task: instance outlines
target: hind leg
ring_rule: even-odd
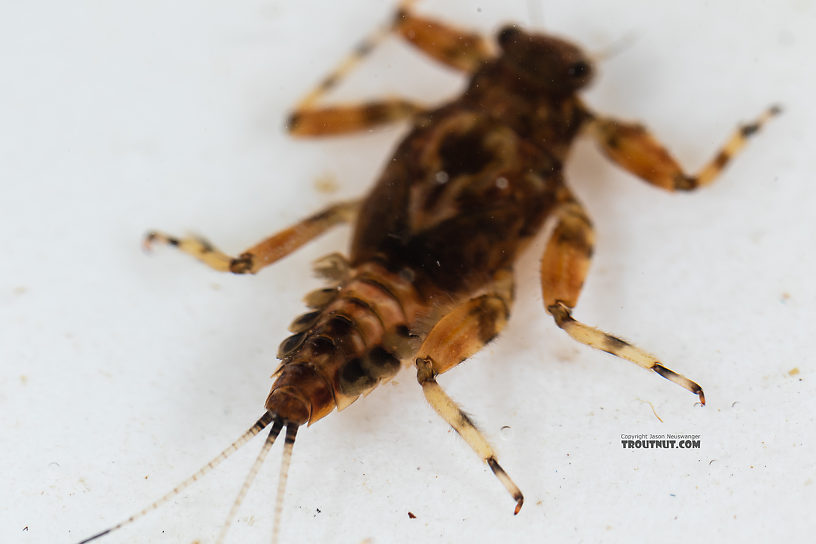
[[[498,274],[492,289],[487,293],[469,300],[456,307],[443,317],[432,329],[420,347],[416,361],[417,379],[429,404],[466,442],[489,467],[516,502],[515,514],[518,513],[523,503],[523,494],[498,463],[495,453],[485,437],[454,400],[447,395],[436,380],[436,376],[454,367],[474,354],[497,335],[506,324],[513,296],[512,271],[506,270]]]
[[[553,317],[557,325],[579,342],[632,362],[665,378],[698,395],[700,402],[705,405],[705,398],[702,388],[696,383],[664,366],[656,357],[621,339],[572,318],[572,310],[576,304],[588,269],[594,245],[594,232],[590,221],[582,206],[564,188],[561,203],[557,211],[558,221],[541,259],[541,286],[546,309]]]

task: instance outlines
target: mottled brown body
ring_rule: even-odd
[[[522,493],[499,464],[489,443],[454,401],[442,389],[435,379],[478,351],[505,327],[514,298],[513,266],[519,254],[549,220],[554,226],[541,258],[541,298],[554,323],[579,342],[633,362],[693,392],[706,404],[702,388],[630,343],[576,320],[573,316],[594,248],[594,232],[589,216],[564,183],[563,166],[575,137],[582,133],[592,136],[606,157],[645,181],[664,190],[692,190],[712,182],[751,136],[780,109],[773,107],[755,121],[738,129],[697,175],[687,174],[645,127],[598,115],[587,108],[576,94],[592,80],[594,69],[589,57],[573,44],[548,35],[527,33],[512,25],[498,32],[495,44],[482,37],[411,13],[405,0],[388,30],[364,41],[346,61],[301,102],[287,123],[294,136],[326,136],[361,130],[400,119],[409,119],[412,125],[370,193],[362,200],[336,204],[232,257],[195,238],[179,239],[153,231],[145,241],[171,244],[215,269],[240,274],[258,272],[339,223],[353,223],[354,230],[349,257],[332,254],[315,263],[317,273],[329,280],[329,286],[306,295],[305,302],[313,310],[295,319],[289,329],[294,334],[281,343],[278,354],[281,360],[262,417],[223,453],[163,498],[126,521],[89,539],[96,538],[137,518],[169,499],[271,423],[271,432],[232,509],[220,541],[271,444],[285,426],[286,434],[276,516],[278,526],[286,473],[298,426],[312,423],[349,404],[398,372],[401,361],[415,366],[418,381],[428,402],[470,445],[514,498],[517,514],[523,503]],[[434,109],[397,97],[357,105],[317,106],[319,99],[339,82],[347,71],[387,34],[397,35],[430,57],[470,77],[465,93]]]
[[[378,348],[384,359],[410,359],[443,311],[463,302],[490,283],[499,271],[511,267],[519,252],[538,231],[564,193],[562,166],[572,141],[589,117],[570,87],[538,89],[517,80],[506,58],[500,57],[480,65],[467,91],[453,103],[416,115],[411,132],[403,139],[371,193],[363,201],[356,221],[350,256],[350,278],[338,284],[338,301],[326,308],[310,332],[302,333],[302,345],[287,353],[266,408],[278,414],[291,408],[289,399],[278,401],[277,387],[287,388],[286,397],[293,396],[297,381],[309,382],[296,410],[301,423],[311,422],[348,403],[342,383],[344,374],[357,377],[362,384],[377,385],[377,373],[388,376],[366,353]],[[551,38],[545,44],[567,58],[579,52],[567,44]],[[414,351],[394,349],[393,338],[412,337]],[[375,286],[359,293],[360,282]],[[483,343],[496,333],[490,328]],[[286,412],[288,419],[297,420],[294,412]],[[360,366],[359,358],[370,363]]]

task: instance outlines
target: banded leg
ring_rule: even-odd
[[[571,312],[577,302],[589,265],[594,245],[594,233],[590,220],[580,204],[564,188],[564,197],[558,211],[558,221],[541,259],[541,282],[544,301],[547,310],[553,317],[557,325],[579,342],[633,362],[646,369],[650,370],[698,395],[700,402],[705,405],[705,398],[702,388],[696,383],[664,366],[657,358],[623,340],[573,319]]]
[[[215,270],[240,274],[253,274],[284,257],[338,224],[351,222],[355,218],[359,205],[358,200],[333,205],[266,239],[248,249],[237,257],[232,257],[215,248],[207,241],[199,238],[189,237],[180,239],[155,231],[147,233],[144,242],[145,248],[149,249],[154,243],[161,243],[173,246],[197,259]]]
[[[607,118],[597,118],[590,124],[590,132],[606,155],[623,168],[653,185],[668,190],[691,190],[710,184],[721,172],[730,161],[746,144],[748,138],[757,132],[771,118],[782,111],[774,105],[753,122],[743,125],[737,129],[715,155],[713,159],[695,175],[687,175],[665,148],[642,125],[622,122]]]
[[[409,118],[425,110],[424,107],[407,100],[395,98],[387,100],[373,101],[360,104],[321,107],[299,106],[288,118],[286,128],[293,136],[306,137],[330,136],[362,131],[381,125]]]
[[[327,136],[365,130],[380,125],[412,117],[427,109],[411,101],[399,98],[372,101],[360,104],[317,107],[317,102],[332,89],[384,39],[393,32],[427,55],[451,68],[471,73],[491,55],[489,42],[478,34],[465,32],[413,14],[410,10],[411,1],[403,1],[390,25],[378,30],[364,40],[299,103],[287,122],[287,129],[295,136]]]
[[[462,30],[434,20],[416,16],[409,10],[407,5],[403,5],[397,12],[393,23],[395,32],[421,52],[448,67],[457,70],[467,73],[473,73],[483,63],[493,56],[491,42],[479,34]]]
[[[492,447],[470,419],[437,383],[436,376],[452,368],[472,355],[497,335],[506,324],[513,296],[512,272],[508,270],[500,273],[491,292],[471,299],[456,307],[433,327],[420,348],[416,359],[417,379],[429,404],[467,443],[481,459],[485,461],[516,502],[515,515],[519,512],[523,502],[523,494],[498,463]]]

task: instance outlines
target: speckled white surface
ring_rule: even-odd
[[[694,194],[669,195],[647,186],[608,164],[587,142],[579,145],[567,169],[568,180],[590,211],[599,231],[596,257],[576,316],[647,348],[704,386],[710,405],[695,408],[693,395],[632,365],[576,345],[543,315],[536,283],[537,246],[518,263],[519,297],[508,331],[488,349],[440,380],[495,442],[503,465],[526,493],[521,515],[486,469],[425,403],[409,371],[344,412],[301,432],[291,468],[281,542],[582,542],[806,540],[816,496],[814,454],[814,358],[809,339],[815,323],[816,85],[813,60],[816,5],[812,2],[621,2],[424,2],[418,9],[488,32],[506,20],[539,25],[598,51],[630,35],[635,41],[601,66],[601,75],[586,99],[596,110],[643,121],[691,168],[705,161],[736,125],[778,101],[787,111],[755,139],[716,185]],[[368,135],[313,142],[293,141],[280,128],[288,110],[359,38],[389,16],[392,2],[160,2],[118,3],[41,1],[5,6],[0,21],[0,377],[0,542],[75,542],[140,509],[197,468],[260,415],[277,346],[305,291],[318,285],[307,272],[310,260],[346,245],[348,229],[332,234],[254,278],[221,276],[167,249],[143,255],[139,239],[148,228],[201,233],[233,253],[331,201],[364,193],[405,127],[387,128]],[[259,441],[165,508],[100,542],[212,542]],[[338,91],[337,100],[399,94],[438,100],[455,95],[463,82],[390,41]],[[278,447],[244,505],[229,542],[268,542],[279,455]],[[622,433],[700,433],[700,451],[624,451],[618,442]],[[316,190],[315,180],[329,176],[338,183],[333,195]]]

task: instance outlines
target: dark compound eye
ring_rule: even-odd
[[[497,36],[497,40],[500,45],[504,47],[511,42],[517,40],[521,32],[517,26],[512,25],[508,25],[500,30]]]
[[[575,78],[579,78],[587,75],[590,71],[590,66],[587,62],[579,61],[569,66],[567,72],[569,76]]]

